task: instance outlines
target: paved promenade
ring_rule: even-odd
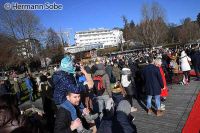
[[[144,109],[144,102],[141,101],[141,103],[135,102],[136,106],[138,109],[138,111],[133,113],[135,117],[135,121],[134,122],[137,128],[138,133],[181,133],[184,125],[186,121],[191,110],[195,100],[200,89],[200,81],[191,81],[190,85],[186,86],[180,85],[175,85],[169,86],[169,95],[166,101],[165,102],[166,108],[164,116],[160,117],[156,117],[154,114],[150,116],[148,115]]]
[[[136,125],[138,133],[181,133],[183,127],[186,121],[191,110],[198,93],[199,93],[200,87],[200,81],[193,81],[192,79],[191,84],[187,86],[179,85],[178,84],[169,86],[169,96],[168,96],[166,101],[165,102],[166,108],[164,116],[160,117],[156,117],[153,113],[151,116],[147,115],[144,102],[142,101],[141,100],[139,104],[136,100],[135,105],[138,109],[138,111],[133,113],[135,117],[134,125],[135,124]],[[32,106],[33,105],[38,108],[42,110],[42,105],[41,98],[31,103],[28,101],[19,106],[21,107],[19,108],[27,108]]]

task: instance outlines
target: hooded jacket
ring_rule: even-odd
[[[191,70],[191,68],[189,62],[190,60],[191,62],[191,58],[187,56],[187,55],[184,50],[183,52],[182,50],[180,59],[181,65],[181,70],[183,71],[187,71]]]
[[[73,93],[83,91],[85,90],[85,87],[77,83],[76,79],[73,74],[70,74],[64,71],[58,71],[56,72],[52,75],[53,86],[54,88],[53,98],[55,102],[55,104],[63,104],[61,103],[65,102],[66,98],[66,92],[68,91],[75,92]]]
[[[104,93],[103,94],[103,95],[107,95],[111,96],[111,92],[110,81],[109,77],[105,70],[96,70],[96,71],[93,76],[94,77],[95,76],[99,76],[97,75],[102,76],[103,80],[103,86],[105,89]]]

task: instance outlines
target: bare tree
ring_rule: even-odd
[[[18,60],[17,52],[14,50],[17,44],[17,41],[14,39],[4,34],[0,34],[0,52],[1,50],[0,55],[0,64],[3,66],[8,66],[14,64],[18,65],[17,64],[19,63]]]
[[[0,8],[0,23],[2,26],[4,32],[9,35],[17,39],[37,39],[39,40],[42,30],[43,32],[43,28],[40,24],[40,20],[39,19],[33,12],[29,11],[18,11],[6,10],[2,8]]]
[[[187,19],[182,20],[182,24],[183,25],[179,26],[178,34],[179,33],[178,35],[179,41],[183,43],[183,44],[185,43],[199,39],[200,35],[200,30],[198,25],[197,22],[193,21],[189,18],[185,18]]]
[[[197,18],[197,22],[200,28],[200,13],[198,13]]]
[[[43,47],[42,51],[40,53],[41,56],[44,60],[46,68],[48,67],[47,64],[47,63],[46,59],[49,58],[54,59],[52,60],[56,62],[58,57],[59,57],[64,54],[64,49],[62,43],[63,45],[62,41],[64,40],[61,40],[57,33],[51,28],[49,28],[46,33],[45,38],[46,36],[45,41],[45,45],[46,43],[45,47]]]
[[[5,10],[2,8],[0,8],[0,18],[1,30],[2,34],[3,32],[7,34],[8,35],[12,36],[13,37],[16,39],[17,38],[16,27],[16,18],[17,14],[16,11],[11,11],[13,10],[9,11]]]
[[[46,47],[49,48],[56,48],[60,45],[62,44],[61,40],[57,33],[51,28],[50,27],[47,31],[46,43]]]
[[[177,43],[178,41],[178,34],[177,25],[173,23],[169,24],[168,25],[168,30],[169,28],[168,32],[168,36],[166,37],[168,37],[167,42],[170,43]]]
[[[0,24],[2,29],[0,31],[4,33],[9,36],[13,37],[16,40],[24,40],[24,44],[26,40],[31,40],[31,39],[35,40],[40,40],[41,36],[41,32],[43,31],[43,27],[40,25],[39,20],[39,19],[33,12],[29,11],[14,11],[10,10],[8,11],[1,8],[0,11]],[[22,55],[21,57],[17,56],[16,56],[15,60],[19,62],[23,61],[25,62],[27,67],[29,67],[29,65],[32,60],[36,57],[37,57],[37,54],[34,54],[33,57],[27,58],[25,59]],[[31,45],[32,45],[37,44],[34,46],[33,47],[38,50],[35,51],[38,51],[40,46],[39,44],[41,43],[32,43]],[[17,48],[20,43],[19,43],[11,50],[16,52],[18,48]],[[31,46],[29,47],[28,45],[27,49],[31,49],[29,48],[33,46]],[[29,68],[27,69],[31,70]],[[26,47],[25,45],[24,48]]]
[[[142,16],[143,18],[139,26],[139,33],[141,37],[140,38],[143,43],[150,46],[151,47],[157,44],[163,43],[166,41],[167,33],[168,29],[166,24],[165,21],[164,8],[163,10],[159,4],[154,2],[154,3],[151,4],[153,5],[149,5],[145,4],[142,6]]]

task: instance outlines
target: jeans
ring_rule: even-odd
[[[106,104],[107,100],[108,102],[109,96],[110,95],[101,95],[103,96],[98,96],[96,100],[97,100],[98,108],[98,112],[102,113],[103,111],[104,108],[105,110]]]
[[[33,99],[33,95],[32,97],[33,91],[33,89],[31,88],[28,89],[29,95],[29,100],[32,101]]]
[[[95,102],[93,102],[94,106],[93,104],[94,110],[94,112],[98,112],[99,114],[98,120],[97,118],[95,121],[97,129],[100,125],[100,123],[102,119],[103,115],[103,111],[106,107],[106,103],[109,99],[109,95],[101,95],[103,96],[99,96],[95,98]]]
[[[157,96],[154,96],[157,109],[158,111],[160,108],[160,95],[155,95]],[[150,109],[151,108],[151,104],[152,96],[148,95],[147,98],[147,109]]]

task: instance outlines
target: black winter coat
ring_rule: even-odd
[[[161,93],[161,88],[163,88],[164,87],[161,75],[159,68],[152,64],[147,65],[143,70],[142,73],[142,77],[144,81],[144,85],[146,90],[146,94],[149,95],[153,96],[158,95],[162,94]]]
[[[134,124],[132,124],[130,120],[129,119],[129,118],[125,113],[121,112],[116,112],[115,116],[111,118],[111,117],[107,119],[102,119],[100,126],[97,132],[98,133],[137,133],[137,130]]]
[[[193,65],[196,66],[200,66],[200,52],[196,52],[192,55],[191,60]]]
[[[5,84],[0,84],[0,95],[3,95],[9,93],[9,92],[6,87]]]
[[[114,121],[112,131],[114,133],[136,133],[137,131],[135,125],[133,125],[129,119],[129,118],[125,113],[121,112],[116,112],[116,116],[114,117]]]
[[[60,107],[58,111],[57,110],[55,125],[54,129],[54,133],[73,133],[70,128],[71,122],[72,120],[70,112],[62,107]]]

